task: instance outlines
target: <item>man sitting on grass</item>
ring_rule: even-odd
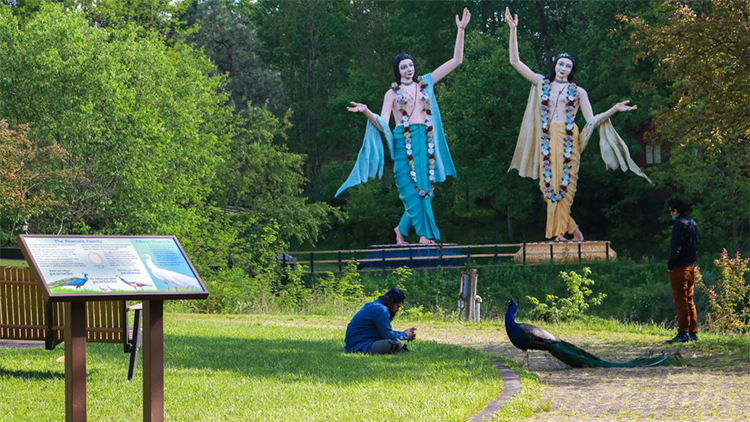
[[[357,312],[347,327],[345,342],[345,351],[350,352],[355,352],[375,354],[391,354],[408,351],[402,340],[411,341],[416,337],[416,328],[412,327],[402,332],[393,330],[391,326],[391,322],[402,305],[405,299],[405,295],[403,291],[397,288],[393,288],[374,301],[366,304]]]

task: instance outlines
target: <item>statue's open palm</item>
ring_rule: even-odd
[[[622,112],[631,111],[637,109],[637,105],[631,105],[633,106],[628,105],[629,101],[630,100],[626,100],[616,104],[614,107],[617,112]]]
[[[347,110],[351,112],[364,112],[368,109],[367,105],[360,103],[355,102],[351,101],[352,107],[347,107]]]

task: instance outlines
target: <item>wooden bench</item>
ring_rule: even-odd
[[[45,342],[45,348],[51,350],[64,340],[65,315],[63,302],[47,302],[42,292],[34,278],[33,274],[28,268],[0,268],[0,339],[17,340],[41,340]],[[130,353],[130,363],[128,373],[128,381],[134,376],[138,350],[141,345],[141,304],[128,307],[125,300],[107,301],[86,302],[87,342],[112,343],[123,343],[124,353]],[[134,311],[134,326],[129,328],[128,315],[129,310]]]

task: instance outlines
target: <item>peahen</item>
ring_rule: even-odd
[[[508,302],[508,308],[505,318],[506,333],[512,344],[517,348],[525,352],[524,366],[528,366],[529,355],[527,350],[546,350],[556,358],[569,366],[578,368],[583,367],[638,367],[657,366],[679,364],[679,354],[669,355],[662,354],[658,356],[648,358],[644,357],[621,363],[609,362],[601,359],[572,344],[559,339],[550,333],[533,325],[515,322],[518,307],[511,298]]]

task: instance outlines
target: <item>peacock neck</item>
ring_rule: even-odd
[[[515,309],[509,309],[506,313],[505,319],[505,323],[506,327],[514,327],[517,325],[515,321],[516,313]]]

